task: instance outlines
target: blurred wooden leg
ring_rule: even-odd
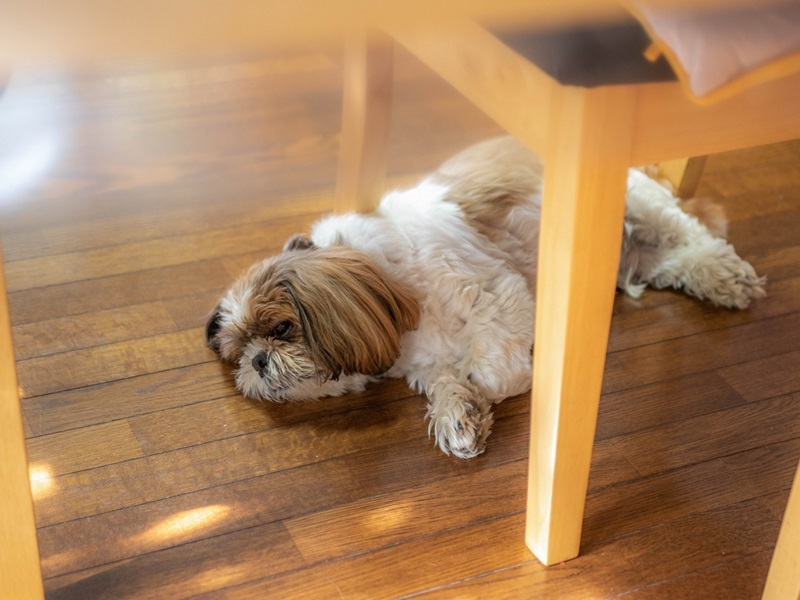
[[[614,296],[623,225],[633,97],[626,89],[603,88],[588,91],[564,88],[552,104],[551,127],[545,163],[544,194],[539,253],[526,538],[528,545],[543,564],[550,565],[576,557],[579,551],[584,505]]]
[[[375,32],[369,35],[354,37],[348,40],[345,51],[342,131],[335,208],[336,212],[360,211],[366,212],[374,208],[383,193],[387,157],[392,93],[393,63],[392,40],[386,35]]]
[[[779,536],[772,560],[762,598],[766,600],[800,600],[800,465],[798,465]]]
[[[43,598],[43,590],[25,441],[15,368],[15,363],[2,258],[0,254],[0,581],[0,598]]]
[[[684,199],[693,197],[699,185],[706,162],[706,156],[698,156],[659,163],[658,168],[659,176],[669,181],[674,188],[676,193],[679,197]]]

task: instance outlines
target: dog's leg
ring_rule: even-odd
[[[436,443],[445,454],[452,454],[460,458],[472,458],[480,454],[485,450],[486,440],[490,433],[493,420],[490,401],[483,397],[474,385],[467,381],[460,381],[456,377],[447,375],[436,380],[426,390],[428,398],[429,435],[433,433]]]
[[[742,309],[746,308],[752,299],[764,296],[765,278],[758,276],[750,264],[737,255],[733,246],[721,238],[715,236],[695,218],[680,209],[675,198],[653,181],[632,171],[627,197],[625,230],[618,285],[630,295],[638,296],[647,284],[659,289],[671,287],[682,290],[690,296],[711,301],[714,305]]]

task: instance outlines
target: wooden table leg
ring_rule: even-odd
[[[773,556],[762,598],[766,600],[800,600],[800,465],[799,465],[794,479],[777,544]]]
[[[583,513],[621,244],[633,100],[630,90],[611,88],[590,90],[564,88],[554,103],[545,165],[544,194],[539,252],[526,539],[534,554],[547,566],[576,557],[579,551]]]
[[[336,212],[360,211],[367,212],[373,209],[383,193],[387,159],[393,78],[393,51],[391,38],[385,34],[374,32],[368,35],[358,36],[348,39],[345,50],[342,130],[335,207]]]
[[[0,598],[17,598],[34,599],[43,597],[43,589],[37,538],[27,459],[27,455],[18,390],[2,256],[0,253]]]

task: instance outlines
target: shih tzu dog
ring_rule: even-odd
[[[542,190],[542,166],[540,160],[512,138],[503,137],[484,142],[459,153],[413,189],[388,193],[374,214],[346,214],[327,217],[314,226],[310,237],[293,236],[280,254],[253,265],[223,296],[207,323],[207,341],[223,360],[236,364],[236,386],[247,397],[280,402],[319,398],[360,390],[377,377],[404,377],[410,386],[427,396],[429,431],[442,451],[467,459],[483,452],[492,422],[492,403],[530,390],[531,380],[538,231]],[[648,286],[681,288],[687,294],[729,308],[745,309],[753,298],[764,296],[764,281],[724,238],[724,220],[717,215],[706,225],[680,208],[677,197],[641,170],[630,169],[618,287],[636,297]]]

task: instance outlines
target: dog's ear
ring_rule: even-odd
[[[368,375],[383,373],[391,367],[400,355],[400,339],[405,332],[416,328],[419,320],[419,306],[411,294],[387,276],[378,265],[361,252],[342,248],[324,248],[312,254],[302,255],[286,273],[283,284],[294,301],[312,358],[326,377],[336,379],[342,373],[348,375],[356,373]]]
[[[289,238],[283,247],[283,251],[305,250],[310,249],[315,247],[315,245],[311,239],[307,236],[302,234],[296,234]]]
[[[220,307],[218,304],[208,317],[206,325],[206,338],[208,347],[215,351],[216,353],[220,354],[220,342],[217,336],[221,328],[221,314]]]

